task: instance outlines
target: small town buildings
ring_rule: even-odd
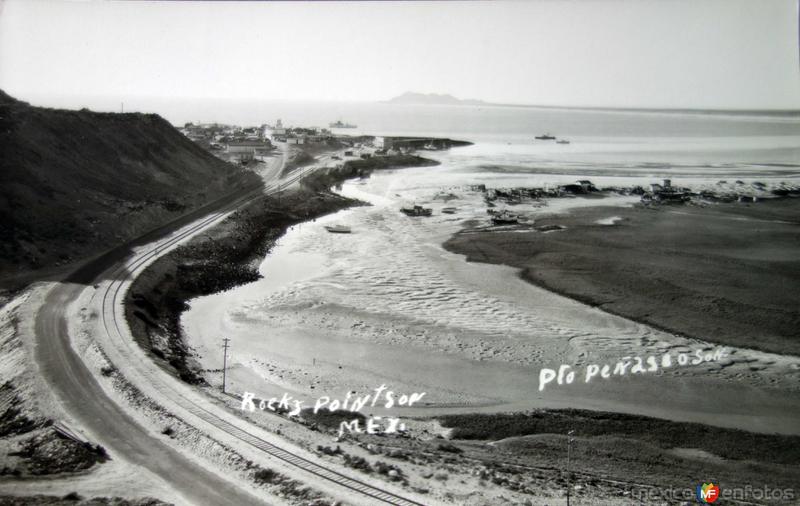
[[[278,119],[276,123],[271,132],[273,137],[282,137],[286,135],[287,134],[287,130],[283,125],[281,119]]]
[[[250,139],[257,139],[260,137],[259,130],[257,127],[247,127],[242,130],[243,135],[247,138]]]
[[[255,141],[251,140],[246,140],[244,141],[232,141],[226,144],[226,152],[238,158],[242,161],[252,160],[257,156],[263,155],[273,148],[270,142],[265,140],[259,140]]]
[[[681,203],[688,202],[692,195],[689,189],[677,187],[673,187],[670,179],[664,179],[663,184],[653,183],[650,186],[650,192],[642,195],[642,201],[649,203],[653,202],[674,203]]]
[[[394,139],[390,137],[379,136],[374,139],[374,146],[379,149],[388,150],[393,148],[394,144]]]

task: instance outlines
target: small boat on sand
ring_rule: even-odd
[[[507,211],[502,211],[502,212],[494,214],[491,219],[495,225],[500,225],[515,224],[519,222],[519,217],[515,214],[511,213]]]
[[[412,208],[406,207],[401,208],[401,212],[402,212],[408,216],[415,217],[428,217],[432,215],[432,209],[423,207],[415,204]]]
[[[540,135],[535,137],[535,139],[540,140],[554,140],[557,138],[556,137],[548,133],[546,134]]]
[[[327,226],[327,225],[324,227],[328,232],[333,233],[351,233],[351,228],[343,225],[331,225]]]

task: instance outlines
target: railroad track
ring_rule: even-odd
[[[203,421],[270,456],[324,480],[382,503],[403,506],[423,506],[423,504],[351,477],[285,449],[225,420],[217,413],[198,404],[189,398],[161,375],[153,375],[148,378],[151,386],[167,399]],[[230,212],[264,195],[260,191],[245,196],[174,235],[140,253],[111,272],[111,281],[102,293],[102,323],[106,332],[118,345],[127,347],[136,346],[124,316],[124,296],[133,279],[145,269],[149,263],[194,235],[220,221]],[[273,194],[308,175],[312,170],[299,170],[284,181],[267,186],[266,193]]]

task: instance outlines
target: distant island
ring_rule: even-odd
[[[488,103],[480,100],[466,99],[460,99],[448,94],[443,94],[429,93],[429,94],[413,92],[406,92],[385,102],[394,104],[417,105],[489,105]]]
[[[448,94],[407,92],[385,101],[382,103],[405,105],[455,105],[501,107],[571,110],[617,112],[632,113],[661,113],[684,114],[711,115],[756,116],[796,118],[800,117],[800,110],[794,109],[787,110],[767,109],[715,109],[681,108],[633,107],[589,106],[544,105],[488,102],[475,99],[460,99]]]

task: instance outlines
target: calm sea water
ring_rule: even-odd
[[[174,123],[214,121],[244,125],[272,124],[279,118],[288,126],[325,126],[336,120],[357,124],[359,128],[338,130],[346,134],[445,136],[472,141],[481,146],[479,151],[490,155],[486,163],[530,164],[545,161],[561,164],[641,164],[702,166],[724,164],[759,164],[800,165],[800,118],[688,113],[655,113],[486,106],[420,106],[362,102],[218,101],[193,101],[185,100],[130,104],[145,110],[155,110]],[[534,141],[534,136],[547,132],[572,142],[568,145],[558,145],[553,142]]]
[[[186,122],[217,122],[244,125],[272,124],[279,118],[289,126],[325,126],[338,119],[359,125],[358,129],[345,131],[351,133],[430,135],[456,135],[472,140],[487,140],[526,139],[547,131],[566,137],[722,137],[771,136],[800,136],[800,117],[748,116],[734,114],[656,113],[494,106],[421,106],[368,102],[312,102],[265,100],[182,99],[128,98],[124,104],[125,111],[156,112],[178,126]],[[27,98],[36,105],[77,108],[85,106],[95,110],[120,111],[120,101],[98,97],[78,99]]]
[[[798,119],[732,115],[620,112],[490,106],[421,106],[366,102],[320,102],[201,100],[163,101],[159,100],[127,105],[136,108],[154,110],[176,124],[191,121],[211,122],[215,121],[245,125],[271,124],[280,117],[285,124],[296,126],[324,126],[339,119],[359,126],[354,132],[377,134],[451,134],[477,140],[508,138],[526,138],[547,131],[563,136],[612,137],[642,137],[753,136],[800,135],[800,123]]]

